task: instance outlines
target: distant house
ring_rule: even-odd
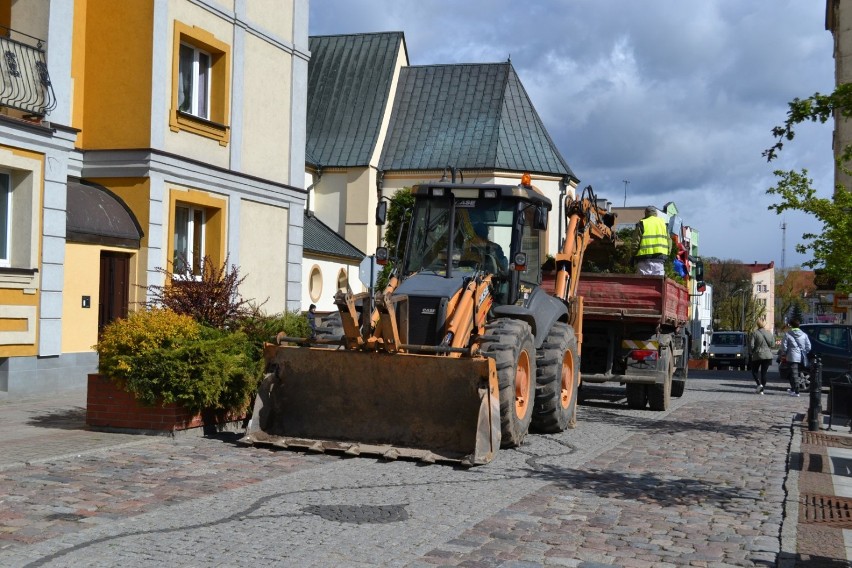
[[[765,308],[765,318],[766,329],[771,332],[774,332],[775,312],[775,274],[774,261],[770,261],[768,264],[754,263],[745,265],[751,274],[752,294],[754,300]]]
[[[307,129],[306,186],[311,188],[308,207],[319,219],[356,248],[370,255],[381,242],[381,229],[374,225],[374,212],[378,201],[405,187],[442,178],[451,166],[459,171],[457,181],[487,183],[518,183],[523,172],[531,173],[534,184],[553,200],[546,252],[555,253],[559,241],[558,204],[561,195],[574,195],[579,181],[551,139],[511,63],[410,66],[403,33],[399,32],[311,37]]]
[[[306,276],[303,280],[302,295],[302,306],[316,305],[319,312],[335,311],[334,297],[338,290],[352,288],[361,289],[358,276],[359,266],[365,255],[315,216],[312,212],[307,211],[304,218],[303,255],[303,266]]]

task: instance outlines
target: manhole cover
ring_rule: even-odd
[[[408,519],[408,514],[404,505],[312,505],[302,508],[303,512],[319,516],[326,520],[359,524],[378,523],[389,523],[403,521]]]
[[[71,521],[74,522],[79,521],[85,518],[85,515],[66,513],[56,513],[47,516],[46,519],[49,520]]]
[[[852,499],[833,496],[803,494],[800,501],[799,514],[799,522],[827,524],[844,528],[852,528]]]

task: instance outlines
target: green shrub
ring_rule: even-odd
[[[94,348],[99,353],[99,370],[102,374],[119,379],[132,372],[138,356],[156,349],[167,349],[174,345],[200,337],[201,327],[192,317],[178,314],[170,310],[158,308],[134,312],[124,319],[117,319],[106,326],[99,342]]]
[[[124,378],[127,389],[143,402],[152,405],[161,399],[163,403],[177,403],[191,410],[213,409],[244,410],[257,384],[257,366],[249,354],[251,347],[245,334],[220,332],[208,327],[200,338],[166,348],[157,348],[140,354],[131,372]]]
[[[259,377],[259,364],[254,358],[255,347],[244,333],[223,331],[201,326],[189,316],[176,314],[170,310],[154,309],[134,313],[129,318],[112,322],[104,331],[102,339],[96,348],[100,356],[99,371],[118,382],[144,404],[177,403],[193,411],[211,408],[241,411],[245,409]]]
[[[257,360],[262,358],[263,342],[274,342],[276,335],[281,332],[290,337],[308,338],[312,334],[306,316],[297,311],[288,311],[277,314],[266,314],[257,308],[254,308],[251,314],[240,319],[237,325],[238,329],[246,334],[250,342],[255,346]]]

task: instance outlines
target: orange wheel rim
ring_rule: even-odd
[[[518,418],[523,418],[526,414],[531,399],[530,392],[531,387],[530,374],[530,363],[528,355],[526,351],[522,351],[519,357],[516,371],[515,382],[515,411]]]
[[[576,389],[575,381],[576,381],[573,355],[570,350],[566,350],[563,359],[561,378],[561,384],[560,403],[563,408],[568,408],[570,404],[572,395]]]

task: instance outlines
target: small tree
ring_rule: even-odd
[[[209,257],[204,257],[202,275],[198,278],[187,272],[174,272],[161,268],[156,268],[165,278],[165,285],[149,285],[147,289],[151,298],[150,305],[167,308],[179,314],[189,315],[201,324],[218,329],[225,329],[233,326],[238,319],[251,313],[250,301],[242,298],[239,293],[239,287],[246,277],[240,277],[238,267],[233,265],[228,269],[228,257],[221,267],[217,267]]]
[[[815,291],[816,287],[813,280],[807,275],[812,274],[797,267],[779,271],[776,277],[775,296],[776,306],[775,325],[776,329],[781,329],[794,306],[798,306],[800,311],[804,309],[806,295]]]

